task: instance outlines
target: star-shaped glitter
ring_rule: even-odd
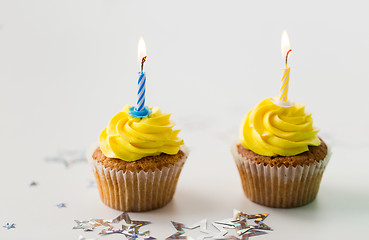
[[[141,236],[146,236],[150,238],[148,230],[144,233],[140,233],[139,230],[140,227],[147,225],[151,223],[150,221],[144,221],[132,220],[127,212],[124,212],[110,222],[114,223],[118,223],[122,221],[123,220],[129,226],[122,225],[122,229],[115,231],[121,231],[119,232],[123,234],[129,239],[136,239],[140,237]]]
[[[89,222],[91,221],[84,221],[74,220],[77,224],[77,226],[74,226],[73,229],[83,229],[85,231],[93,231],[94,227],[95,227],[94,225]]]
[[[217,225],[221,225],[224,228],[236,229],[238,236],[242,236],[242,238],[238,238],[234,236],[228,236],[217,238],[218,239],[247,239],[252,236],[261,235],[266,233],[258,230],[273,230],[262,221],[269,215],[268,213],[262,214],[253,214],[251,215],[244,212],[237,210],[233,210],[233,218],[217,221],[212,224],[219,230],[222,229]],[[250,225],[247,221],[253,219],[255,224]]]
[[[73,164],[77,163],[78,162],[85,162],[87,161],[84,151],[70,150],[72,151],[62,150],[64,151],[60,151],[57,156],[49,157],[48,157],[45,159],[46,161],[59,162],[63,164],[66,168],[68,168]]]
[[[66,204],[64,203],[60,203],[56,205],[58,208],[66,208]]]
[[[94,224],[92,225],[95,226],[102,226],[106,228],[111,228],[113,227],[109,224],[110,222],[106,220],[102,219],[93,219],[89,221]]]
[[[257,219],[254,221],[263,221],[268,215],[269,217],[269,213],[259,214],[254,214],[250,215],[244,212],[234,209],[233,212],[233,216],[234,220],[236,220],[240,218],[240,217],[244,217],[248,219]]]
[[[118,223],[123,220],[128,224],[131,224],[136,226],[141,227],[145,225],[147,225],[151,223],[150,221],[145,221],[131,220],[131,219],[127,212],[123,212],[123,213],[119,215],[119,216],[112,220],[112,223]]]
[[[151,236],[149,231],[141,232],[140,233],[139,228],[146,225],[152,223],[149,221],[144,221],[132,220],[126,212],[124,212],[112,220],[96,219],[92,219],[84,221],[76,220],[77,226],[74,226],[73,229],[82,229],[85,231],[93,231],[97,227],[104,227],[99,233],[99,235],[120,234],[124,235],[127,239],[132,240],[140,239],[144,238],[146,240],[152,240],[157,239]],[[123,219],[126,223],[121,225],[122,228],[116,229],[110,224],[115,223],[120,223]]]
[[[200,232],[207,234],[197,238],[198,240],[202,240],[206,238],[210,238],[213,237],[212,232],[207,229],[207,221],[205,218],[198,223],[191,225],[186,225],[182,223],[171,221],[172,224],[177,231],[177,232],[166,238],[167,239],[193,239],[192,237],[184,235],[182,235],[186,233],[184,229],[194,230],[192,229],[200,228]]]
[[[103,235],[113,234],[117,233],[125,235],[127,239],[132,240],[138,239],[139,238],[143,236],[149,238],[144,238],[147,239],[156,239],[152,237],[151,237],[149,231],[143,232],[139,232],[137,228],[133,227],[130,227],[123,225],[122,226],[120,229],[106,228],[105,228],[98,234]]]
[[[33,181],[29,184],[30,187],[37,186],[39,184],[37,182]]]
[[[2,227],[7,228],[7,230],[11,229],[12,228],[16,228],[15,223],[8,223]]]
[[[240,235],[244,234],[247,230],[248,232],[247,228],[257,229],[264,230],[273,230],[269,226],[262,222],[269,214],[268,213],[262,214],[254,214],[250,215],[241,211],[237,210],[234,210],[234,219],[239,219],[239,222],[243,222],[246,224],[241,226],[236,226],[236,228],[238,231],[237,233]],[[255,219],[254,222],[256,225],[247,225],[246,219]]]
[[[137,230],[141,227],[147,225],[151,223],[150,221],[145,221],[131,220],[131,219],[127,212],[123,212],[123,213],[119,215],[119,216],[112,220],[112,223],[118,223],[122,221],[122,220],[126,221],[124,222],[129,225],[129,229],[137,229]]]

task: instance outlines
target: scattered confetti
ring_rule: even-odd
[[[68,168],[72,165],[79,162],[87,162],[87,160],[85,156],[85,152],[83,151],[72,150],[66,151],[68,150],[62,150],[64,151],[60,151],[57,156],[49,157],[48,157],[44,160],[48,161],[53,162],[59,162],[63,164],[66,168]]]
[[[150,221],[143,221],[133,220],[132,221],[127,212],[123,212],[123,213],[114,219],[113,218],[112,223],[118,223],[124,220],[127,225],[122,225],[122,228],[117,230],[113,230],[113,229],[100,232],[99,234],[103,234],[120,233],[125,235],[129,240],[137,239],[141,236],[151,237],[149,236],[149,231],[147,231],[143,233],[139,232],[139,228],[143,226],[147,225],[151,223]]]
[[[142,226],[147,225],[151,223],[150,221],[143,221],[131,220],[127,212],[123,212],[123,213],[114,219],[113,218],[112,223],[118,223],[123,220],[128,224],[133,225],[138,228]]]
[[[177,231],[177,232],[166,238],[167,239],[193,239],[192,237],[184,235],[185,233],[184,229],[188,229],[192,230],[197,228],[200,227],[200,232],[206,234],[199,237],[196,239],[202,240],[206,238],[210,238],[213,237],[212,232],[208,230],[207,229],[207,221],[205,218],[198,223],[191,225],[185,225],[182,223],[171,221],[172,224]]]
[[[200,240],[210,239],[215,240],[247,240],[251,237],[267,234],[267,232],[261,230],[271,230],[273,229],[264,223],[265,218],[269,216],[269,213],[259,214],[248,214],[242,211],[234,210],[232,218],[222,220],[213,222],[212,225],[215,230],[211,230],[207,228],[207,220],[204,219],[197,223],[192,225],[186,225],[180,222],[170,221],[176,230],[176,232],[165,239],[184,239],[191,240],[195,239]],[[78,224],[72,228],[75,229],[81,229],[85,231],[92,231],[98,227],[102,228],[98,234],[100,235],[119,234],[124,235],[126,239],[131,240],[141,239],[146,240],[155,240],[156,238],[151,236],[149,231],[140,232],[140,228],[151,223],[150,221],[132,220],[127,212],[124,212],[112,220],[97,219],[81,220],[73,220]],[[187,230],[193,230],[197,228],[200,232],[201,236],[196,237],[190,236]],[[230,234],[224,229],[232,229],[237,232],[234,235]],[[79,240],[98,240],[96,239],[87,239],[82,236],[80,236]],[[120,224],[118,228],[114,228],[113,224]]]
[[[82,229],[85,231],[93,231],[97,227],[104,227],[99,233],[99,235],[120,234],[124,235],[127,239],[131,240],[140,239],[148,240],[152,240],[157,239],[151,236],[149,231],[141,232],[139,230],[140,227],[147,225],[151,223],[150,221],[145,221],[131,220],[130,216],[125,212],[119,215],[119,216],[112,220],[96,219],[91,219],[83,221],[79,220],[74,220],[77,224],[77,226],[74,226],[73,229]],[[119,224],[123,219],[125,223],[120,226],[122,228],[116,229],[110,224]]]
[[[94,229],[94,225],[89,222],[91,221],[84,221],[74,220],[77,224],[77,226],[74,226],[73,229],[83,229],[85,231],[92,231]]]
[[[10,223],[12,224],[8,223],[2,227],[9,229],[8,230],[12,228],[16,228],[15,223]]]
[[[30,187],[37,186],[39,184],[37,182],[33,181],[29,184]]]
[[[269,215],[268,213],[262,214],[256,214],[250,215],[238,210],[233,210],[233,218],[217,221],[212,224],[219,230],[222,229],[216,225],[222,225],[223,228],[235,229],[237,233],[241,238],[234,236],[228,236],[217,238],[216,239],[235,239],[245,240],[252,236],[254,236],[266,234],[266,232],[258,230],[272,230],[272,228],[267,225],[263,222],[265,218]],[[249,225],[247,221],[253,219],[255,224]]]
[[[64,203],[60,203],[56,205],[58,208],[66,208],[66,204]]]

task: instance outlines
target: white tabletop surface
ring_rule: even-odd
[[[72,229],[75,219],[101,218],[112,219],[121,213],[105,206],[99,199],[97,188],[87,187],[94,178],[87,162],[74,163],[69,169],[58,163],[45,161],[46,157],[56,156],[59,151],[70,150],[83,151],[98,140],[98,136],[111,117],[126,104],[135,104],[138,66],[136,59],[138,37],[144,36],[148,52],[146,104],[161,107],[164,112],[170,112],[191,152],[180,178],[174,199],[164,208],[150,212],[130,214],[133,219],[152,220],[152,224],[141,229],[151,231],[152,235],[161,240],[175,232],[170,220],[191,224],[205,218],[210,222],[231,217],[234,208],[251,213],[271,213],[264,223],[273,227],[274,231],[254,239],[366,239],[369,225],[368,159],[369,135],[369,109],[368,105],[369,73],[369,27],[368,2],[364,1],[294,1],[202,1],[126,1],[116,0],[12,1],[0,0],[0,144],[1,148],[0,199],[0,225],[15,223],[17,228],[8,230],[0,227],[0,240],[37,239],[74,240],[80,236],[103,239],[126,239],[121,235],[97,236],[98,231],[86,232]],[[237,170],[230,153],[230,146],[237,138],[239,125],[244,114],[262,98],[277,96],[283,63],[280,53],[280,38],[283,28],[288,30],[293,51],[289,60],[291,71],[289,98],[305,105],[308,111],[313,112],[314,124],[321,129],[320,135],[331,145],[333,155],[323,178],[318,198],[308,206],[292,209],[273,209],[254,204],[244,196]],[[56,204],[66,202],[67,208],[57,208]],[[30,188],[30,181],[36,181],[38,185]]]

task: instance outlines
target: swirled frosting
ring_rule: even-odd
[[[313,127],[313,121],[311,115],[306,113],[304,105],[296,104],[286,107],[276,105],[271,98],[263,100],[247,114],[240,128],[240,136],[241,144],[246,148],[260,155],[267,156],[293,156],[303,152],[308,151],[308,145],[315,146],[320,145],[320,140],[317,136],[318,130]]]
[[[130,106],[126,105],[123,110],[114,116],[110,121],[107,128],[102,131],[100,135],[99,142],[100,148],[104,155],[110,158],[117,158],[126,161],[134,161],[142,158],[146,156],[151,156],[158,155],[162,153],[171,154],[177,154],[184,140],[178,138],[177,136],[180,130],[173,130],[174,124],[170,119],[170,114],[163,114],[159,108],[152,108],[152,113],[146,117],[141,118],[133,117],[129,114],[129,110]]]

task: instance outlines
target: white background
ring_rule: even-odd
[[[78,239],[79,235],[96,238],[97,231],[87,233],[72,229],[75,219],[101,218],[112,219],[120,213],[101,204],[96,188],[86,188],[93,176],[87,163],[79,163],[66,170],[61,164],[45,162],[45,157],[55,155],[62,149],[86,149],[98,140],[98,136],[111,117],[126,104],[135,104],[136,99],[138,66],[136,59],[138,38],[143,35],[148,51],[146,104],[161,107],[164,112],[170,112],[191,152],[183,171],[173,201],[161,209],[149,212],[131,214],[133,219],[150,220],[154,223],[144,229],[150,229],[153,235],[161,240],[175,232],[170,219],[189,224],[205,218],[212,221],[231,217],[233,207],[251,213],[271,213],[265,222],[276,230],[257,239],[365,239],[369,225],[368,158],[369,134],[369,110],[367,97],[369,84],[369,4],[365,1],[242,1],[132,1],[110,0],[100,1],[0,0],[0,144],[1,148],[0,197],[0,225],[10,222],[16,223],[17,229],[0,228],[0,239]],[[244,196],[237,171],[229,150],[232,143],[237,140],[238,128],[245,113],[262,98],[277,96],[283,63],[280,53],[280,39],[283,28],[288,30],[293,51],[289,60],[291,71],[289,98],[304,105],[313,115],[315,125],[321,129],[320,135],[332,146],[333,156],[325,173],[317,199],[309,205],[294,209],[271,209],[252,203]],[[100,239],[125,239],[120,235],[111,235]],[[67,208],[58,209],[55,205],[61,202],[67,203]],[[39,185],[31,188],[28,184],[34,179]]]

